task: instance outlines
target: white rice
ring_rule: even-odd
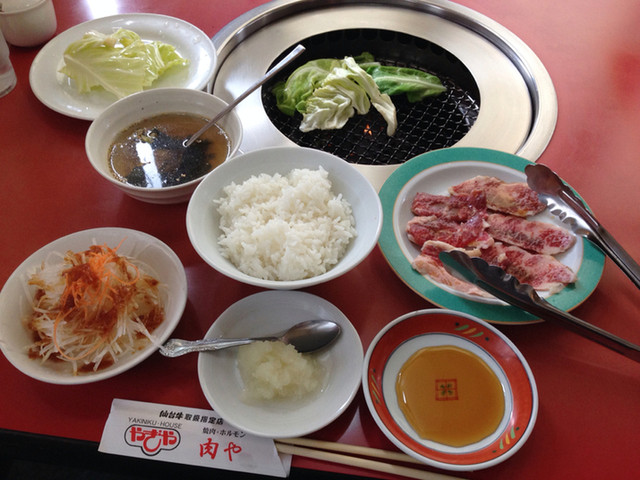
[[[355,223],[350,204],[340,195],[334,195],[331,190],[332,186],[326,171],[321,166],[318,170],[295,169],[285,176],[262,174],[250,178],[239,185],[233,183],[224,188],[225,197],[215,200],[220,217],[220,227],[223,232],[218,239],[222,255],[229,260],[242,272],[253,277],[269,280],[290,281],[313,277],[324,273],[337,264],[345,253],[352,239],[356,236]]]

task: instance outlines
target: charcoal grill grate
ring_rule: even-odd
[[[379,113],[372,107],[369,114],[353,116],[342,129],[305,132],[299,130],[301,115],[290,117],[279,111],[269,85],[262,89],[262,101],[266,114],[275,127],[290,140],[300,146],[319,149],[336,155],[354,164],[371,165],[393,165],[400,164],[424,152],[452,146],[462,139],[472,127],[478,115],[480,104],[475,83],[469,72],[455,57],[430,42],[404,34],[382,30],[360,29],[351,29],[335,32],[330,32],[307,39],[301,42],[307,49],[303,58],[275,81],[284,80],[294,68],[312,59],[330,56],[337,58],[346,55],[357,55],[366,50],[370,52],[383,64],[415,68],[428,71],[438,76],[447,88],[447,92],[412,104],[403,96],[391,97],[397,110],[398,127],[395,135],[391,137],[386,134],[386,123]],[[344,52],[344,44],[350,45],[351,52]]]

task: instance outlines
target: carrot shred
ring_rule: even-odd
[[[46,317],[53,320],[50,339],[58,356],[68,361],[75,362],[82,360],[89,362],[89,357],[106,345],[118,341],[118,335],[133,338],[137,335],[117,333],[126,328],[131,319],[140,324],[138,330],[148,334],[158,325],[157,316],[160,310],[163,319],[164,312],[158,304],[157,293],[157,280],[143,274],[138,266],[117,253],[123,241],[114,248],[103,245],[92,245],[88,250],[76,253],[70,251],[65,254],[65,267],[59,274],[64,280],[64,287],[56,303],[50,310]],[[41,287],[46,283],[42,279],[32,277],[28,283]],[[65,346],[60,338],[64,333],[66,340],[72,346]],[[29,323],[31,329],[38,330],[33,325],[38,323],[32,319]],[[38,298],[49,298],[41,289]],[[149,315],[149,331],[144,318]],[[45,337],[45,344],[47,335],[38,332],[40,338]],[[114,349],[108,351],[113,356]],[[71,348],[76,353],[69,353]]]

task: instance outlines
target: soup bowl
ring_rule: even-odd
[[[141,121],[163,114],[188,114],[210,119],[228,106],[226,102],[208,93],[197,90],[181,88],[159,88],[134,94],[116,102],[107,108],[93,121],[88,130],[85,141],[85,150],[90,163],[99,175],[129,196],[148,203],[170,204],[188,201],[197,186],[207,172],[194,179],[176,185],[147,187],[131,184],[117,178],[109,162],[109,152],[117,137],[125,130]],[[227,159],[235,155],[241,143],[243,134],[242,124],[237,114],[233,110],[218,121],[217,125],[225,134],[228,140]]]

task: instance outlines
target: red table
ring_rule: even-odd
[[[596,215],[633,257],[640,260],[640,169],[637,162],[640,155],[640,4],[633,0],[537,0],[461,0],[463,4],[503,24],[529,45],[547,67],[558,94],[559,114],[555,135],[539,160],[558,172],[587,200]],[[201,337],[216,317],[236,301],[259,290],[222,277],[202,261],[189,243],[184,222],[186,205],[152,206],[129,198],[102,180],[91,168],[84,152],[84,139],[89,123],[57,114],[40,103],[29,88],[28,73],[38,48],[11,48],[11,57],[19,81],[15,89],[0,101],[1,174],[0,191],[2,246],[0,257],[0,283],[4,283],[13,270],[34,251],[64,234],[95,227],[118,226],[142,230],[166,242],[182,259],[189,281],[189,303],[175,336],[189,338]],[[640,473],[640,365],[552,324],[499,327],[525,355],[537,380],[540,398],[539,418],[530,439],[511,459],[492,468],[463,475],[470,478],[637,478]],[[99,441],[113,397],[209,409],[197,380],[196,355],[170,360],[156,354],[139,366],[111,380],[82,386],[55,386],[31,380],[1,358],[0,429],[93,442]],[[360,266],[340,279],[307,290],[338,306],[359,330],[365,350],[382,325],[405,313],[432,306],[403,285],[376,248]],[[161,3],[149,0],[80,1],[54,0],[60,32],[80,22],[110,13],[143,12],[167,14],[189,21],[211,36],[236,17],[264,2],[260,0],[211,1],[207,0],[179,0]],[[594,294],[574,311],[577,316],[640,344],[640,293],[608,258],[602,279]],[[359,393],[353,405],[335,422],[313,436],[323,439],[393,449],[374,423]],[[365,475],[369,472],[294,458],[294,466]]]

